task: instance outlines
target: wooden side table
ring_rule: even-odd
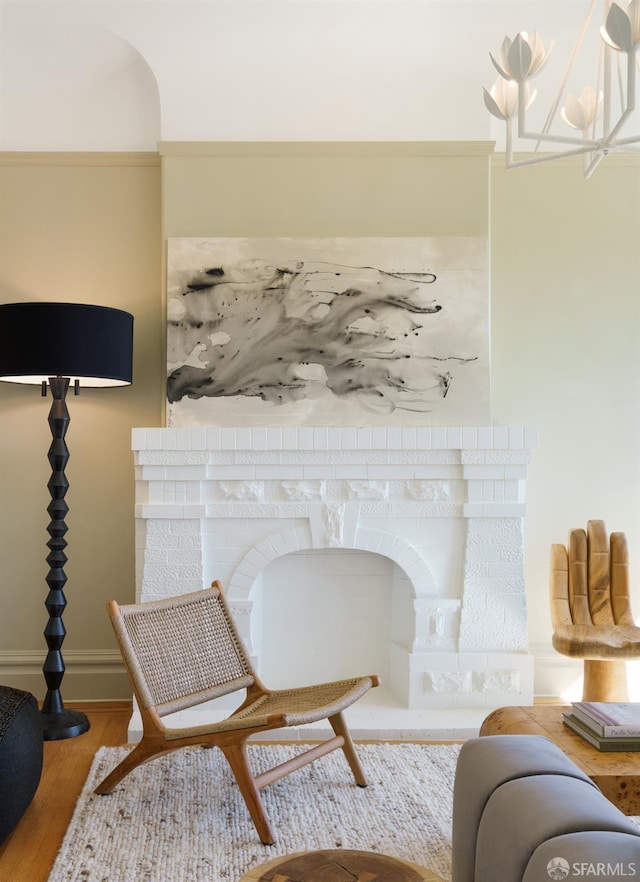
[[[362,851],[337,849],[305,852],[277,858],[254,868],[238,882],[346,882],[357,879],[363,882],[444,882],[441,878],[430,871],[408,862],[376,853]]]
[[[563,724],[563,713],[571,708],[554,705],[540,705],[529,707],[506,707],[495,710],[483,721],[479,735],[530,734],[541,735],[550,739],[580,768],[590,777],[603,794],[625,814],[635,816],[640,815],[640,752],[601,752]]]

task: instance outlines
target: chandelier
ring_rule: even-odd
[[[561,83],[541,131],[530,131],[527,122],[527,111],[536,97],[536,91],[530,89],[530,82],[544,67],[553,45],[546,49],[538,33],[519,32],[513,40],[505,36],[498,58],[489,55],[500,76],[490,90],[483,89],[485,105],[491,114],[506,124],[506,168],[545,162],[564,157],[584,155],[584,177],[588,179],[606,154],[616,151],[629,151],[640,142],[640,134],[621,138],[622,132],[636,106],[637,53],[640,46],[640,0],[620,4],[605,0],[595,88],[586,86],[579,96],[565,95],[568,78],[591,24],[597,0],[592,1]],[[531,157],[514,161],[513,144],[514,137],[536,142]],[[559,107],[561,118],[572,132],[556,135],[550,131],[556,119]],[[539,155],[538,151],[543,144],[564,145],[554,152]]]

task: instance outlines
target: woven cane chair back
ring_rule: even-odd
[[[240,640],[221,592],[214,582],[215,587],[176,598],[148,603],[118,607],[118,613],[113,622],[137,697],[142,707],[154,707],[160,716],[175,712],[252,685],[255,680],[254,672]]]

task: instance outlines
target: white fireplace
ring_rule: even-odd
[[[241,633],[258,670],[269,686],[278,687],[368,673],[380,673],[385,684],[352,710],[351,727],[359,737],[447,737],[472,732],[493,707],[532,703],[533,660],[528,653],[523,558],[526,471],[536,440],[536,430],[520,427],[464,427],[370,427],[139,428],[132,433],[136,469],[137,599],[142,601],[190,592],[220,579]],[[207,710],[222,715],[235,705],[221,702]],[[135,714],[130,737],[135,737]]]

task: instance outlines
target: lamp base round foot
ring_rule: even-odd
[[[59,713],[41,713],[43,729],[43,736],[45,741],[62,740],[78,736],[88,731],[90,727],[89,721],[85,714],[77,711],[66,709]]]

